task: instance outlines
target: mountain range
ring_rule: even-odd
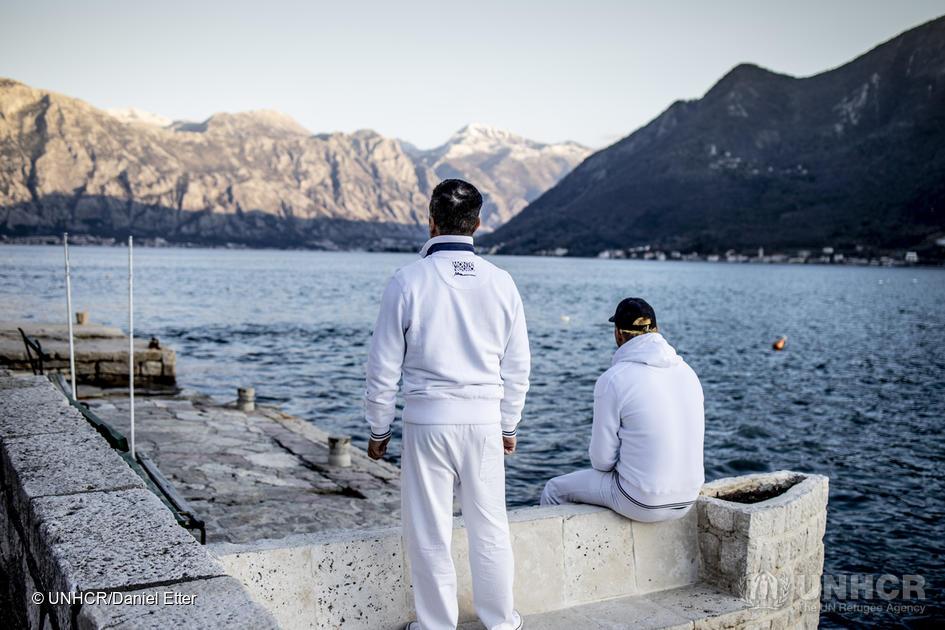
[[[570,255],[595,255],[604,250],[651,246],[669,250],[711,252],[739,250],[829,247],[850,251],[916,249],[942,256],[945,228],[945,16],[909,30],[840,67],[802,79],[748,64],[738,65],[714,85],[700,100],[675,102],[649,124],[589,158],[503,226],[482,240],[495,251],[506,253],[566,252]]]
[[[366,129],[352,133],[313,134],[287,115],[273,111],[216,114],[201,122],[173,121],[135,109],[103,111],[77,99],[34,88],[9,79],[0,79],[0,234],[11,236],[45,235],[66,232],[107,237],[159,237],[169,241],[211,244],[238,243],[253,246],[336,248],[410,248],[425,237],[429,192],[442,177],[463,177],[478,185],[484,194],[483,224],[486,231],[498,227],[582,161],[591,151],[574,143],[542,144],[482,125],[468,125],[439,147],[426,151]]]

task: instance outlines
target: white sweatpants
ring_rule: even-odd
[[[540,505],[554,505],[575,503],[596,505],[606,507],[630,519],[643,522],[659,522],[681,518],[690,510],[692,504],[678,507],[648,507],[634,500],[621,486],[616,472],[602,472],[595,469],[584,469],[553,478],[546,483],[540,498]]]
[[[455,630],[458,621],[457,582],[450,551],[453,525],[453,506],[454,490],[458,493],[469,541],[469,556],[473,587],[473,604],[480,620],[488,630],[513,630],[519,626],[520,619],[513,609],[513,558],[506,510],[504,456],[500,424],[481,424],[433,425],[405,423],[403,433],[402,472],[401,483],[403,530],[410,562],[418,621],[422,630]]]

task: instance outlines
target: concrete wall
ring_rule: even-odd
[[[251,600],[244,588],[184,530],[118,454],[110,448],[50,382],[42,377],[14,377],[0,373],[0,628],[104,628],[234,627],[275,628],[272,616]],[[164,605],[179,596],[177,602],[193,601],[176,605]],[[85,600],[68,599],[84,594]],[[117,604],[119,598],[134,602]]]
[[[695,583],[699,575],[696,511],[678,521],[657,525],[631,522],[603,509],[587,506],[562,506],[547,508],[526,508],[509,512],[516,562],[516,605],[523,615],[568,607],[623,595],[643,593]],[[371,629],[398,628],[414,616],[410,575],[398,527],[379,530],[298,536],[248,545],[217,544],[210,547],[230,574],[241,580],[257,600],[271,611],[284,629],[319,628]],[[466,530],[457,518],[452,551],[457,570],[461,620],[473,620]]]
[[[650,524],[629,521],[605,509],[587,506],[564,506],[512,510],[510,517],[516,563],[516,603],[522,614],[540,613],[625,596],[639,595],[704,582],[744,599],[746,604],[739,626],[816,627],[817,613],[802,610],[807,599],[818,596],[823,557],[822,539],[826,504],[826,478],[784,472],[720,480],[707,486],[695,509],[678,521]],[[299,536],[242,546],[222,544],[210,548],[231,575],[238,578],[286,629],[319,628],[371,629],[398,628],[414,616],[409,570],[398,527],[382,530]],[[460,518],[454,530],[453,557],[457,570],[461,620],[473,620],[466,534]],[[728,493],[787,487],[786,480],[798,482],[778,497],[755,504],[741,504],[718,498]],[[769,594],[792,581],[796,570],[810,575],[818,586],[768,598]]]

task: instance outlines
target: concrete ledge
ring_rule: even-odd
[[[75,494],[85,492],[145,488],[144,483],[90,426],[86,424],[74,432],[58,434],[43,434],[27,437],[5,439],[0,445],[0,463],[3,467],[4,476],[18,492],[15,498],[17,511],[24,514],[28,512],[31,500],[41,497]],[[78,411],[70,408],[77,416]]]
[[[574,505],[527,508],[509,511],[516,566],[516,605],[523,614],[543,613],[620,596],[646,593],[691,584],[698,580],[699,568],[696,511],[692,511],[679,521],[660,524],[635,523],[600,507]],[[210,546],[230,575],[241,579],[255,599],[272,612],[283,628],[338,627],[357,629],[395,628],[414,616],[411,580],[399,528],[296,536],[279,541],[267,541],[245,545],[219,544]],[[452,552],[457,575],[461,621],[475,620],[468,560],[468,542],[461,517],[455,523]],[[644,545],[634,544],[638,537]]]
[[[636,630],[680,630],[737,628],[750,623],[756,616],[746,602],[713,588],[702,585],[695,585],[644,595],[616,598],[557,611],[533,615],[527,618],[527,630],[589,630],[596,629],[611,630],[632,628]],[[484,630],[482,624],[477,621],[462,624],[458,630]]]
[[[826,477],[782,472],[720,480],[707,485],[695,508],[676,521],[652,524],[632,522],[602,508],[587,506],[533,507],[508,512],[516,561],[516,606],[529,620],[529,628],[717,628],[817,626],[817,608],[807,605],[820,589],[793,589],[795,575],[811,576],[819,586],[823,557],[822,537],[826,511]],[[283,540],[244,545],[218,544],[211,547],[229,574],[239,579],[284,628],[396,629],[414,616],[409,568],[398,528],[368,531],[295,536]],[[475,629],[466,532],[461,518],[456,520],[451,554],[457,571],[460,620]],[[792,584],[792,590],[770,599],[772,580],[775,586]]]

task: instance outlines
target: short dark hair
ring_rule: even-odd
[[[480,212],[483,202],[482,196],[475,186],[465,181],[457,179],[448,179],[439,183],[434,189],[431,197],[429,209],[434,223],[441,234],[472,235],[476,230]]]

